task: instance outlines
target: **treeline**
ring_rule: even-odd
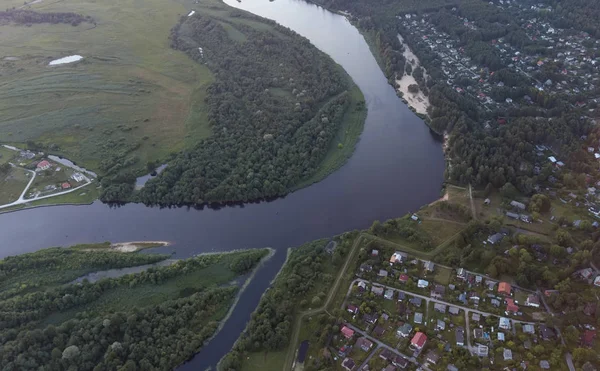
[[[245,330],[241,335],[231,352],[227,354],[220,364],[220,369],[229,371],[239,369],[246,352],[268,352],[282,350],[288,345],[294,318],[299,308],[308,305],[307,294],[312,293],[316,294],[310,301],[314,308],[320,306],[325,296],[323,292],[315,292],[315,288],[319,286],[326,290],[333,279],[332,275],[324,273],[331,264],[337,267],[343,262],[342,258],[351,245],[353,233],[342,236],[342,240],[331,256],[324,248],[327,242],[323,240],[315,241],[295,249],[291,254],[282,270],[270,290],[265,293]]]
[[[62,23],[76,26],[83,22],[94,23],[93,19],[89,16],[84,16],[76,13],[68,12],[56,12],[42,13],[30,10],[22,10],[12,9],[14,10],[0,11],[0,24],[5,23],[13,23],[26,25],[43,23],[58,24]]]
[[[214,288],[182,298],[165,302],[158,306],[138,309],[128,313],[118,312],[101,316],[93,316],[70,320],[58,326],[50,325],[42,329],[33,329],[26,331],[3,331],[0,339],[2,343],[2,357],[0,357],[0,369],[5,370],[107,370],[169,370],[189,359],[217,329],[218,322],[235,296],[236,288]]]
[[[314,174],[327,152],[348,109],[364,109],[358,101],[350,108],[351,101],[347,92],[353,82],[330,58],[310,44],[308,40],[277,24],[234,9],[227,19],[198,14],[183,18],[173,29],[170,37],[173,48],[184,52],[200,63],[206,63],[217,79],[208,89],[207,103],[209,120],[213,135],[190,149],[176,155],[161,174],[147,183],[137,196],[136,201],[152,204],[200,204],[212,202],[248,201],[285,195],[295,185]],[[104,191],[102,197],[104,201],[126,201],[131,193],[131,179],[113,179],[103,180]],[[261,23],[261,27],[249,26]]]

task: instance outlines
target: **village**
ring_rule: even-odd
[[[5,186],[0,198],[0,209],[6,209],[16,206],[26,204],[32,201],[40,200],[62,195],[77,191],[91,184],[95,179],[97,175],[56,156],[47,156],[43,153],[26,150],[21,150],[15,147],[5,145],[0,148],[0,164],[4,166],[3,176],[2,180]],[[85,193],[86,189],[79,192]]]
[[[498,65],[493,69],[479,64],[472,59],[466,49],[460,46],[460,41],[440,30],[432,23],[430,14],[407,14],[398,16],[398,20],[405,29],[410,31],[412,40],[421,48],[429,50],[439,58],[446,84],[459,94],[469,97],[485,111],[489,112],[502,111],[539,104],[536,97],[520,88],[530,87],[544,96],[562,95],[572,106],[581,108],[592,103],[594,108],[599,99],[590,96],[596,89],[600,75],[598,64],[600,58],[596,57],[600,41],[594,39],[585,32],[573,33],[555,26],[537,16],[538,12],[552,12],[548,6],[532,6],[508,0],[500,0],[496,5],[505,12],[511,14],[528,40],[528,46],[519,48],[515,42],[511,43],[503,37],[489,41],[488,52],[493,55]],[[456,8],[452,8],[451,13],[455,18],[453,22],[467,30],[478,30],[477,21],[460,15]],[[496,73],[501,68],[502,75]],[[489,126],[490,122],[486,120],[485,125]],[[502,124],[502,117],[498,122]]]

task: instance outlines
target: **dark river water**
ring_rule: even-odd
[[[317,47],[329,55],[347,71],[361,89],[367,101],[368,113],[364,130],[354,154],[346,165],[321,182],[274,201],[215,209],[159,208],[133,204],[112,208],[99,202],[86,206],[61,206],[32,209],[0,215],[0,257],[38,250],[46,247],[105,241],[169,240],[174,244],[159,251],[176,251],[176,257],[185,257],[204,252],[269,246],[279,250],[274,257],[258,271],[254,279],[244,292],[233,314],[219,335],[190,362],[181,368],[185,370],[199,370],[215,364],[231,347],[285,258],[285,248],[320,238],[329,237],[348,230],[367,228],[374,221],[400,216],[438,198],[443,180],[444,162],[441,144],[430,132],[427,126],[402,103],[382,73],[361,34],[343,17],[311,4],[295,0],[244,0],[240,3],[234,0],[226,0],[228,4],[274,20],[306,37]]]

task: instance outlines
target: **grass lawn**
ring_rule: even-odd
[[[450,283],[452,279],[452,275],[453,271],[452,270],[448,268],[442,267],[438,265],[438,266],[435,267],[435,272],[434,281],[442,285],[446,286]]]
[[[282,351],[266,353],[248,353],[246,358],[242,364],[240,371],[268,370],[282,370],[285,360],[287,351]]]
[[[435,220],[430,220],[424,219],[419,226],[419,227],[428,234],[431,238],[433,242],[434,246],[436,246],[444,242],[448,239],[452,237],[465,228],[463,225],[454,223]]]
[[[193,144],[210,134],[204,102],[207,87],[214,79],[206,66],[197,63],[183,53],[170,48],[168,36],[179,17],[195,5],[193,0],[150,0],[141,2],[133,0],[64,0],[49,2],[40,2],[30,6],[31,10],[42,12],[73,12],[92,17],[96,24],[83,23],[78,26],[59,24],[35,24],[30,26],[0,25],[0,31],[4,36],[0,54],[20,59],[0,62],[5,73],[0,93],[0,139],[23,143],[30,140],[54,147],[52,151],[97,171],[101,160],[121,150],[138,159],[134,167],[144,168],[147,161],[164,160],[169,154]],[[48,67],[48,61],[72,54],[80,54],[85,58],[79,63]]]
[[[0,165],[4,164],[11,161],[15,156],[18,152],[11,150],[8,149],[0,145]]]
[[[30,179],[31,173],[25,170],[18,168],[12,168],[5,174],[0,176],[0,205],[6,204],[17,200],[22,192],[25,188]]]

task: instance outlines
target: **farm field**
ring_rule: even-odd
[[[185,148],[210,135],[203,104],[207,87],[214,79],[206,66],[197,63],[181,52],[170,49],[169,32],[193,1],[163,1],[153,0],[141,2],[108,0],[103,2],[66,0],[58,2],[41,2],[25,7],[38,12],[72,12],[92,17],[94,23],[84,22],[76,26],[64,24],[0,25],[3,41],[0,47],[0,72],[4,76],[0,89],[0,138],[15,143],[27,143],[64,156],[100,173],[108,172],[112,164],[119,161],[126,164],[122,168],[142,172],[148,161],[155,162],[165,160],[169,154]],[[83,55],[83,60],[75,63],[49,66],[49,61],[73,54]],[[21,6],[22,2],[11,1],[7,6]]]

